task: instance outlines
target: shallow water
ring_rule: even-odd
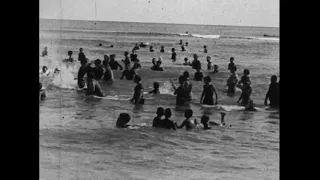
[[[133,34],[107,34],[92,32],[54,31],[40,30],[40,51],[47,45],[50,57],[40,58],[40,66],[47,65],[51,68],[59,67],[62,71],[59,75],[39,78],[46,89],[47,99],[39,104],[40,112],[40,127],[39,131],[40,145],[40,178],[45,179],[247,179],[279,179],[279,112],[275,110],[266,110],[262,103],[272,74],[279,75],[279,42],[247,39],[211,39],[160,35],[154,36],[150,35],[144,36]],[[138,55],[143,67],[137,73],[142,76],[145,92],[150,91],[154,81],[160,82],[160,90],[162,94],[158,96],[145,95],[145,106],[135,106],[129,103],[128,99],[132,96],[133,82],[120,79],[121,71],[114,71],[116,82],[111,85],[100,83],[103,90],[107,97],[100,99],[86,96],[75,90],[76,84],[73,78],[77,74],[78,65],[74,68],[62,68],[61,60],[67,57],[67,51],[72,50],[74,54],[73,58],[77,60],[78,48],[83,47],[86,55],[91,61],[98,58],[103,59],[104,54],[117,54],[116,60],[121,61],[125,50],[131,50],[135,42],[150,42],[156,51],[150,54],[147,48],[138,50]],[[210,120],[220,122],[220,111],[226,111],[226,127],[215,127],[211,130],[206,131],[200,130],[187,131],[183,129],[176,131],[152,128],[151,126],[157,107],[171,108],[173,112],[171,119],[179,124],[183,121],[183,111],[188,107],[176,107],[169,79],[173,79],[177,84],[177,78],[183,71],[188,70],[192,79],[194,72],[190,67],[182,66],[184,56],[191,60],[193,52],[198,54],[203,68],[206,68],[205,56],[210,55],[214,64],[219,65],[221,71],[217,74],[203,73],[210,75],[219,95],[219,102],[222,106],[214,107],[202,106],[198,105],[203,83],[193,81],[193,99],[190,107],[194,113],[194,118],[199,119],[204,114],[210,115]],[[237,109],[236,102],[239,96],[229,97],[224,93],[226,81],[229,75],[226,69],[231,56],[235,57],[239,78],[244,68],[249,68],[253,89],[252,98],[259,108],[259,112],[244,112]],[[131,114],[132,124],[138,125],[140,129],[119,129],[115,128],[116,119],[122,111]],[[152,57],[163,57],[164,72],[158,72],[150,71]],[[177,50],[177,62],[172,63],[170,59],[171,53],[159,53],[159,46],[164,44],[167,52],[174,46]],[[186,48],[187,52],[180,52],[180,48],[177,43],[181,39],[190,43]],[[209,54],[199,53],[205,43],[208,47]],[[250,36],[250,31],[238,27],[237,31]],[[105,48],[108,44],[113,44],[115,48]],[[228,27],[226,32],[231,32],[233,27]],[[261,27],[259,34],[266,34]],[[99,42],[103,42],[103,47],[98,46]],[[199,34],[211,34],[194,31]]]

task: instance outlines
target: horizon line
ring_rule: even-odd
[[[264,26],[256,26],[240,25],[222,25],[206,24],[194,24],[174,23],[165,23],[149,22],[145,22],[129,21],[113,21],[97,20],[86,20],[70,19],[57,19],[43,18],[39,18],[39,20],[59,20],[80,21],[84,21],[101,22],[116,22],[133,23],[139,23],[156,24],[167,24],[184,25],[196,25],[213,26],[229,26],[244,27],[248,27],[265,28],[278,28],[280,27]]]

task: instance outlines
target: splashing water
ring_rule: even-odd
[[[60,70],[59,74],[55,75],[55,76],[52,82],[54,86],[61,87],[59,88],[72,89],[76,89],[77,85],[77,80],[75,80],[76,68],[75,66],[68,66],[68,67],[62,64],[61,64],[59,68],[58,69]]]
[[[159,87],[160,94],[173,94],[174,93],[171,83],[169,81],[165,81],[163,84],[163,86]]]

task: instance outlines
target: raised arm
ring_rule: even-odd
[[[172,86],[175,92],[177,89],[174,84],[172,80],[170,78],[169,81],[170,81]]]
[[[204,90],[203,89],[200,100],[200,104],[202,104],[202,100],[203,100],[205,92],[204,94]]]
[[[212,86],[214,94],[215,94],[215,97],[216,101],[215,103],[217,106],[218,102],[218,96],[216,90],[214,86]]]

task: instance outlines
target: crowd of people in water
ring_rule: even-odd
[[[141,65],[136,52],[138,49],[148,47],[143,43],[136,43],[129,57],[129,51],[124,51],[124,59],[121,60],[122,64],[115,60],[116,54],[104,55],[104,60],[97,59],[90,62],[84,53],[82,48],[79,49],[78,60],[81,65],[78,71],[77,78],[78,87],[87,95],[93,95],[101,97],[105,96],[98,81],[103,81],[109,84],[114,83],[113,71],[118,70],[123,70],[120,79],[125,78],[136,83],[134,89],[133,96],[130,100],[133,104],[140,105],[144,104],[142,77],[137,74],[137,69],[141,69]],[[246,111],[256,111],[254,104],[250,97],[252,92],[249,68],[243,70],[243,76],[239,79],[236,73],[237,69],[232,56],[228,65],[228,69],[231,74],[227,80],[227,93],[231,95],[236,93],[236,87],[242,90],[241,94],[237,102],[244,106]],[[157,115],[153,122],[153,127],[160,127],[170,129],[177,129],[181,128],[192,129],[201,125],[205,129],[210,129],[209,124],[214,125],[225,125],[224,119],[225,113],[221,113],[221,124],[216,123],[209,121],[209,117],[205,115],[201,117],[200,125],[196,120],[190,120],[193,114],[191,109],[185,110],[185,116],[186,120],[180,125],[174,123],[169,119],[171,116],[171,108],[164,109],[160,106],[157,111]],[[201,70],[201,64],[197,54],[193,54],[193,61],[188,63],[188,58],[185,58],[183,65],[192,67],[196,71],[194,75],[194,81],[204,81],[203,89],[200,100],[200,104],[209,105],[218,105],[218,94],[216,89],[212,83],[210,76],[204,76]],[[176,98],[176,105],[183,106],[190,103],[191,100],[192,84],[189,78],[189,72],[185,71],[182,75],[178,77],[178,85],[175,85],[171,79],[170,79]],[[273,75],[266,95],[264,104],[268,106],[268,101],[270,102],[269,106],[273,108],[279,108],[279,83],[276,75]],[[130,119],[130,115],[126,113],[121,113],[117,121],[117,127],[126,128]],[[152,66],[150,69],[154,71],[165,71],[161,66],[162,62],[162,58],[152,58]],[[213,70],[212,73],[218,73],[220,68],[216,65],[212,66],[211,57],[207,55],[206,59],[207,63],[207,70]],[[154,89],[147,93],[156,95],[160,93],[158,82],[153,82]],[[40,82],[39,99],[44,101],[46,94]],[[72,57],[73,52],[68,50],[68,58],[63,62],[76,62]],[[173,63],[177,60],[177,55],[174,48],[171,49],[172,54],[171,59]],[[181,45],[182,51],[185,51],[184,45],[188,47],[188,41],[184,44],[181,39],[178,45]],[[47,67],[43,65],[41,73],[47,75],[49,74]],[[42,53],[43,58],[49,54],[46,46]],[[154,52],[153,46],[149,46],[149,51]],[[207,46],[204,46],[204,53],[208,53]],[[160,51],[162,54],[164,51],[164,46],[161,46]],[[56,68],[53,73],[59,73],[60,70]],[[164,119],[160,118],[164,115]]]

